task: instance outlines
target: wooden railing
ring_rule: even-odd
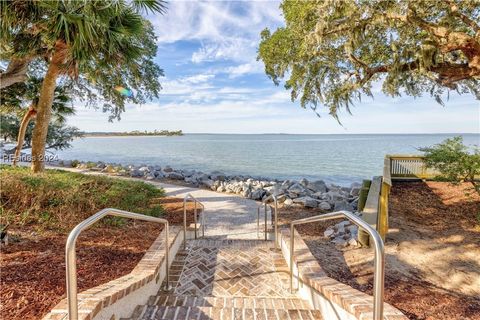
[[[420,179],[422,180],[434,178],[438,173],[436,170],[429,168],[425,165],[424,157],[420,155],[386,155],[384,161],[382,183],[378,203],[377,230],[384,240],[388,229],[388,203],[390,191],[392,184],[392,180]]]
[[[399,179],[427,179],[435,177],[439,173],[433,169],[426,167],[423,156],[415,155],[387,155],[384,160],[390,162],[390,175],[392,180]],[[384,174],[385,177],[385,171]]]

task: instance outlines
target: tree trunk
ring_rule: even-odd
[[[32,103],[23,118],[20,127],[17,140],[17,144],[13,161],[13,166],[16,166],[23,146],[26,132],[28,125],[30,121],[36,114],[36,107],[35,103]]]
[[[35,126],[33,131],[32,142],[32,163],[31,168],[35,173],[43,171],[44,167],[45,147],[49,123],[50,122],[52,105],[54,97],[54,93],[56,86],[56,81],[60,73],[60,68],[56,61],[55,57],[50,63],[41,87],[38,104],[37,105],[37,113]]]

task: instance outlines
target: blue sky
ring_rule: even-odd
[[[161,81],[163,88],[160,99],[141,105],[129,105],[120,122],[108,123],[108,115],[94,109],[77,108],[77,114],[69,119],[69,123],[87,131],[119,131],[164,129],[171,130],[181,129],[189,133],[433,133],[480,132],[480,102],[471,96],[452,94],[444,108],[428,96],[415,99],[408,97],[393,98],[384,96],[376,85],[374,100],[367,98],[353,108],[353,115],[341,112],[342,127],[322,109],[320,119],[310,109],[302,109],[299,104],[290,100],[289,92],[282,86],[275,86],[264,73],[263,64],[256,60],[260,31],[266,27],[273,29],[284,24],[277,1],[207,2],[181,1],[171,1],[166,16],[148,16],[155,27],[159,46],[156,61],[166,72]]]

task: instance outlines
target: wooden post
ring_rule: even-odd
[[[377,226],[377,230],[384,241],[385,241],[385,238],[388,231],[388,203],[390,190],[391,186],[383,180],[382,184],[380,197],[379,202],[379,212]]]

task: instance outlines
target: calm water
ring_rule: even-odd
[[[208,172],[219,170],[229,174],[239,174],[286,179],[298,179],[304,177],[310,179],[323,179],[329,182],[344,184],[381,174],[384,155],[388,153],[419,153],[416,148],[431,145],[453,136],[444,134],[426,135],[292,135],[276,134],[254,135],[204,134],[188,134],[180,137],[91,137],[75,140],[72,148],[58,153],[61,159],[73,159],[112,162],[127,164],[151,164],[168,165],[180,169],[193,169]],[[463,141],[468,144],[480,144],[480,134],[466,134]]]

